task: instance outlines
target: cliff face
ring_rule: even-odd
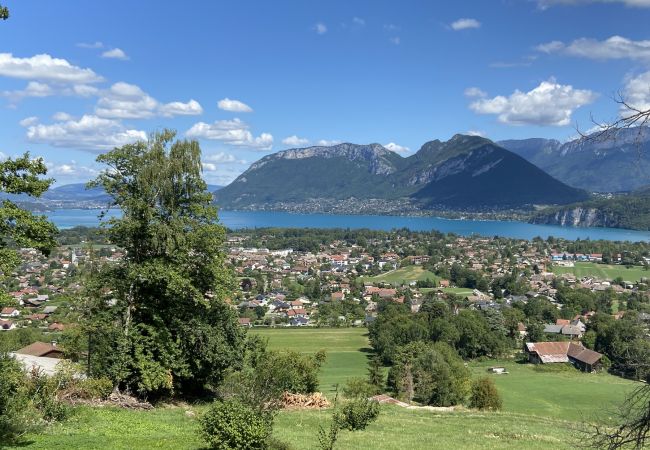
[[[550,213],[537,215],[531,219],[531,223],[565,226],[588,227],[610,227],[614,228],[621,227],[618,218],[597,208],[589,207],[570,207],[572,208],[560,209]]]

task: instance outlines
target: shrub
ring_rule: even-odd
[[[482,377],[482,378],[475,380],[472,387],[469,406],[481,410],[500,410],[502,407],[502,400],[498,391],[493,381],[487,377]]]
[[[380,411],[379,403],[373,400],[369,400],[366,398],[358,398],[345,404],[342,408],[338,418],[340,427],[351,431],[362,430],[366,428],[368,424],[376,420]]]
[[[88,400],[97,399],[103,400],[109,397],[113,390],[114,385],[112,381],[104,376],[99,378],[76,379],[69,382],[65,390],[65,393],[68,397],[84,399]]]
[[[359,377],[356,377],[349,379],[346,385],[343,389],[343,393],[345,397],[350,399],[357,398],[366,398],[374,396],[378,393],[377,387],[376,387],[369,383],[366,379]]]
[[[0,353],[0,442],[6,443],[10,443],[14,441],[21,435],[30,429],[34,424],[34,416],[26,389],[24,378],[25,376],[17,362],[6,353]]]
[[[268,449],[268,442],[272,429],[272,424],[262,413],[243,403],[238,400],[233,399],[224,401],[216,401],[200,419],[201,434],[211,449]]]

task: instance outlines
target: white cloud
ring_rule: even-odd
[[[560,85],[552,79],[544,82],[528,92],[516,91],[508,97],[502,96],[479,99],[470,104],[470,109],[479,114],[490,114],[497,115],[500,122],[505,124],[514,125],[566,126],[570,124],[572,113],[578,108],[594,101],[597,96],[593,91],[575,89],[570,85]]]
[[[320,35],[321,35],[325,34],[328,30],[326,25],[322,23],[316,23],[313,28],[316,33]]]
[[[12,103],[16,103],[24,98],[31,97],[46,97],[54,95],[54,90],[48,84],[35,81],[30,81],[27,85],[23,90],[19,90],[7,91],[2,92],[2,96],[7,97]]]
[[[124,60],[128,60],[129,58],[123,50],[119,48],[114,48],[103,52],[101,55],[103,58],[116,59]]]
[[[328,140],[322,139],[316,142],[317,147],[318,146],[332,146],[340,144],[342,142],[339,140]]]
[[[34,116],[30,116],[25,118],[20,121],[19,122],[20,125],[24,127],[26,127],[38,123],[38,117]]]
[[[472,136],[484,137],[485,135],[486,134],[482,131],[478,130],[468,130],[466,133],[467,135]]]
[[[146,140],[147,136],[144,131],[126,128],[120,121],[103,118],[92,115],[84,115],[78,120],[72,120],[57,122],[49,125],[39,124],[34,124],[27,126],[27,138],[30,142],[47,144],[57,147],[72,148],[96,152],[106,150],[139,140]]]
[[[364,26],[366,22],[365,21],[363,18],[355,17],[354,16],[352,20],[353,22],[353,23],[360,26]]]
[[[103,48],[104,44],[99,41],[97,41],[93,43],[77,43],[76,46],[82,48],[92,49],[96,49]]]
[[[170,117],[180,115],[197,115],[203,112],[201,105],[196,100],[191,100],[186,103],[176,101],[164,104],[160,104],[158,101],[142,90],[139,86],[123,82],[119,82],[114,84],[107,90],[103,92],[96,105],[95,112],[100,117],[116,119],[144,119],[153,117],[159,115]]]
[[[487,95],[484,91],[477,87],[469,87],[464,90],[464,95],[469,98],[482,98],[487,96]]]
[[[119,82],[112,85],[98,100],[95,112],[98,116],[108,118],[148,118],[154,116],[159,103],[153,98],[147,94],[138,86],[123,82]]]
[[[541,44],[535,47],[538,51],[545,53],[552,53],[557,52],[565,48],[565,44],[563,42],[555,40],[556,41],[549,41],[551,42]]]
[[[58,121],[66,121],[73,120],[73,116],[70,115],[70,114],[63,112],[57,112],[52,116],[53,120]]]
[[[161,115],[168,117],[180,115],[199,115],[203,113],[203,108],[198,102],[193,99],[186,103],[180,102],[171,102],[160,106],[159,110]]]
[[[217,169],[217,165],[212,163],[208,163],[202,162],[202,167],[204,171],[216,171]]]
[[[217,102],[218,108],[222,110],[233,112],[251,112],[254,110],[250,106],[238,100],[228,99],[230,98],[225,98]]]
[[[305,138],[301,138],[296,135],[292,135],[283,139],[282,142],[283,144],[291,146],[303,146],[309,144],[309,140]]]
[[[249,130],[249,125],[236,118],[232,120],[223,120],[208,124],[204,122],[199,122],[193,125],[185,134],[189,137],[216,140],[231,145],[251,148],[261,150],[271,150],[273,142],[273,136],[268,133],[263,133],[259,136],[255,138]]]
[[[410,152],[410,148],[403,146],[400,145],[393,142],[384,145],[385,148],[396,153],[401,154],[409,153]]]
[[[450,24],[450,26],[454,31],[458,31],[468,29],[473,29],[480,28],[481,24],[478,20],[471,18],[462,18],[457,20]]]
[[[620,3],[626,6],[631,7],[646,7],[646,8],[650,7],[650,0],[538,0],[538,5],[540,9],[546,9],[552,6],[557,5],[577,5],[593,3]]]
[[[598,60],[623,59],[650,61],[650,40],[643,40],[635,41],[619,36],[614,36],[602,41],[596,39],[582,38],[575,40],[568,45],[560,41],[554,41],[535,47],[540,51],[548,53],[560,53],[571,56],[580,57]]]
[[[91,167],[79,165],[76,161],[72,160],[68,162],[56,162],[46,161],[45,163],[48,170],[48,175],[65,178],[78,177],[88,178],[97,176],[99,174],[99,170]]]
[[[80,85],[75,85],[69,88],[73,94],[83,97],[87,97],[97,95],[100,90],[92,86],[82,84]]]
[[[98,75],[92,70],[88,68],[81,68],[73,65],[64,59],[54,58],[47,54],[41,54],[26,58],[15,57],[10,53],[0,53],[0,76],[23,79],[57,82],[62,83],[75,83],[80,84],[93,83],[103,81],[102,77]]]
[[[234,155],[227,153],[223,152],[219,152],[219,153],[208,155],[203,158],[203,160],[214,163],[225,164],[247,164],[247,161],[242,159],[237,159]]]
[[[626,103],[632,107],[642,111],[650,110],[650,70],[637,76],[628,78],[623,91],[623,97]],[[630,115],[631,112],[622,107],[621,111],[621,115],[625,117]]]
[[[390,42],[395,45],[399,45],[401,42],[401,40],[399,36],[395,36],[397,37],[393,37],[389,38],[389,42]]]

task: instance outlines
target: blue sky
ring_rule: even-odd
[[[565,140],[576,134],[575,124],[589,130],[591,114],[600,119],[614,119],[620,113],[612,98],[618,91],[637,106],[650,108],[650,0],[486,0],[449,2],[417,1],[184,1],[64,1],[2,0],[11,10],[11,19],[0,23],[0,153],[9,157],[28,151],[45,159],[59,184],[89,180],[102,168],[93,161],[101,151],[144,137],[148,132],[165,127],[177,129],[179,136],[199,139],[203,148],[206,180],[225,185],[261,156],[287,148],[338,142],[381,143],[403,155],[415,152],[426,140],[447,139],[457,133],[478,133],[492,139],[547,137]]]

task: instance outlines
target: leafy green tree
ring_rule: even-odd
[[[37,216],[19,207],[14,203],[5,199],[0,207],[0,271],[7,276],[20,262],[20,258],[14,249],[10,248],[11,244],[23,247],[32,247],[48,255],[56,244],[54,237],[57,231],[56,227],[43,216]],[[25,194],[32,197],[38,197],[48,189],[53,180],[40,177],[48,172],[44,162],[41,158],[31,159],[27,152],[22,157],[14,159],[7,159],[0,162],[0,192],[11,194]]]
[[[395,363],[389,372],[388,381],[389,387],[395,391],[398,396],[409,401],[414,400],[430,405],[441,406],[449,406],[459,404],[464,401],[470,387],[470,373],[454,349],[442,342],[434,343],[414,342],[398,349]]]
[[[0,19],[5,20],[7,20],[9,17],[9,11],[7,7],[3,6],[0,3]]]
[[[175,391],[182,392],[213,390],[221,382],[227,369],[241,364],[245,332],[238,325],[235,314],[225,301],[234,288],[232,273],[226,268],[223,247],[225,229],[218,223],[217,212],[202,176],[200,146],[197,141],[175,140],[175,132],[166,130],[151,135],[149,140],[126,145],[99,156],[97,161],[109,167],[90,185],[102,187],[111,198],[111,205],[121,209],[123,216],[105,221],[108,242],[125,250],[125,256],[120,262],[104,266],[90,281],[85,306],[85,328],[90,337],[90,374],[108,376],[120,386],[143,395],[167,395]]]
[[[255,409],[237,400],[216,401],[200,419],[201,435],[211,449],[229,450],[234,449],[263,449],[268,448],[267,442],[271,435],[272,425],[265,416]]]

